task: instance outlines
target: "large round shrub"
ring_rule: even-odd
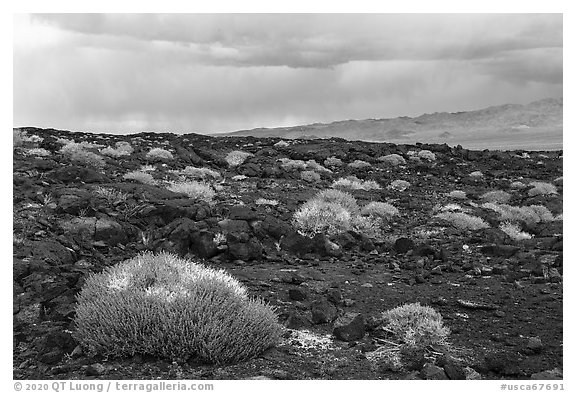
[[[146,354],[177,360],[195,359],[212,363],[229,363],[248,359],[257,355],[276,344],[283,331],[272,308],[261,301],[249,299],[245,288],[235,279],[223,271],[212,269],[168,253],[153,254],[146,252],[97,274],[89,276],[78,297],[75,321],[76,325],[75,338],[91,352],[111,356]]]

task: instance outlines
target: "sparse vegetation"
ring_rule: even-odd
[[[429,161],[436,161],[436,155],[432,152],[429,150],[422,150],[418,152],[417,156],[421,159],[423,159]]]
[[[186,166],[183,170],[179,171],[179,173],[187,177],[194,179],[199,179],[203,180],[207,179],[216,180],[221,179],[222,175],[218,172],[207,168],[198,168],[190,166]]]
[[[324,165],[328,167],[340,167],[344,165],[343,161],[340,159],[336,157],[332,156],[333,157],[329,157],[324,161]]]
[[[356,160],[352,162],[347,165],[351,168],[357,169],[368,168],[372,166],[370,163],[362,160]]]
[[[100,150],[100,153],[103,155],[115,158],[131,155],[134,151],[133,147],[127,142],[120,141],[116,143],[116,149],[109,146]]]
[[[482,218],[470,215],[466,213],[460,212],[441,212],[434,217],[447,221],[455,227],[459,229],[466,230],[473,230],[471,231],[482,229],[489,228],[489,226]]]
[[[514,223],[521,222],[528,224],[533,224],[541,222],[553,221],[555,219],[552,213],[544,206],[540,205],[536,205],[517,207],[504,204],[484,203],[481,207],[494,211],[500,215],[500,220]]]
[[[531,196],[544,195],[548,195],[557,194],[557,191],[556,186],[550,183],[542,182],[532,182],[528,185],[532,187],[532,188],[528,190],[528,195]]]
[[[397,340],[411,347],[424,348],[434,345],[445,345],[450,332],[449,328],[444,326],[441,314],[432,308],[427,306],[421,306],[420,303],[412,303],[397,307],[382,314],[384,321],[384,328],[393,334]]]
[[[505,233],[513,240],[517,241],[524,240],[532,238],[532,237],[533,236],[526,232],[523,232],[517,224],[514,224],[509,222],[505,222],[500,225],[499,228]]]
[[[321,178],[319,174],[313,171],[302,171],[300,175],[302,180],[303,180],[307,182],[314,183],[320,181]]]
[[[229,363],[248,359],[258,355],[279,341],[282,329],[272,308],[258,300],[250,300],[242,284],[223,271],[215,270],[166,253],[155,254],[143,253],[131,259],[88,277],[78,297],[75,320],[75,337],[89,352],[110,356],[130,356],[142,354],[164,357],[173,360],[184,361],[194,358],[210,363]]]
[[[151,161],[156,161],[173,160],[174,158],[171,152],[167,150],[160,148],[152,148],[146,155],[146,159],[150,160]]]
[[[406,181],[402,180],[395,180],[387,187],[397,191],[403,191],[410,187],[410,183]]]
[[[374,216],[383,219],[389,219],[394,216],[399,215],[399,210],[391,204],[382,202],[371,202],[365,206],[361,210],[361,215],[370,216]]]
[[[392,166],[402,165],[406,165],[406,160],[401,156],[397,154],[390,154],[388,155],[379,157],[378,160],[379,161]]]
[[[335,180],[332,184],[332,188],[346,188],[354,190],[376,190],[382,187],[376,182],[372,180],[361,180],[354,176],[348,176],[348,177]]]
[[[173,182],[168,185],[167,189],[173,192],[185,194],[192,199],[197,200],[202,200],[207,202],[211,202],[215,195],[215,191],[211,186],[207,184],[194,181],[189,181],[185,182]]]
[[[123,175],[123,179],[128,180],[132,180],[145,184],[151,185],[155,185],[157,182],[152,175],[146,172],[140,171],[132,171]]]
[[[91,166],[99,168],[104,167],[105,163],[104,159],[99,155],[84,149],[88,148],[85,146],[92,146],[89,144],[84,144],[71,142],[64,146],[60,149],[60,153],[69,158],[71,162],[78,164]]]
[[[229,166],[234,167],[238,166],[244,163],[247,158],[251,156],[253,156],[253,154],[246,152],[236,150],[238,151],[232,151],[227,154],[225,158],[225,159],[229,165]]]
[[[460,200],[467,199],[467,195],[466,194],[464,191],[457,190],[453,190],[447,195],[452,198]]]
[[[508,203],[511,198],[510,194],[504,191],[500,190],[496,190],[494,191],[490,191],[483,194],[480,198],[481,200],[485,202],[498,203]]]

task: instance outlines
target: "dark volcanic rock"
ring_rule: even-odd
[[[365,328],[365,319],[363,315],[359,313],[347,313],[337,319],[334,324],[333,334],[338,340],[347,341],[356,341],[361,339],[364,337],[366,329]]]
[[[415,245],[413,241],[409,238],[401,237],[396,240],[394,246],[394,248],[398,254],[404,254],[409,251],[413,249]]]
[[[332,304],[323,298],[315,301],[311,304],[310,308],[312,315],[312,322],[315,324],[331,323],[335,319],[337,315],[337,308]]]

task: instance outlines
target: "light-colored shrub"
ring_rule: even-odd
[[[211,186],[207,184],[194,181],[188,181],[186,182],[173,182],[168,185],[167,189],[173,192],[186,194],[188,196],[192,199],[197,200],[202,200],[207,202],[211,202],[215,195],[215,192]]]
[[[225,159],[229,165],[229,166],[233,167],[238,166],[245,162],[245,160],[249,157],[254,155],[252,154],[247,152],[241,151],[231,151],[226,155]]]
[[[43,141],[43,138],[39,136],[35,135],[28,135],[25,131],[14,129],[13,130],[13,148],[19,147],[25,144],[26,143],[39,143]]]
[[[334,203],[339,205],[351,213],[356,213],[359,209],[357,202],[354,196],[350,193],[338,190],[332,189],[327,189],[318,193],[313,199],[328,203]]]
[[[306,161],[306,168],[313,171],[320,172],[327,172],[331,173],[332,171],[319,164],[314,160],[310,160]]]
[[[282,140],[274,144],[275,147],[287,147],[291,145],[287,142]]]
[[[97,154],[86,150],[85,144],[81,144],[72,142],[60,148],[60,153],[69,158],[71,162],[83,165],[87,165],[96,167],[100,168],[104,166],[105,162],[103,158]]]
[[[280,203],[276,200],[271,200],[263,198],[260,198],[255,201],[256,206],[257,205],[265,205],[276,206]]]
[[[477,230],[487,228],[489,228],[489,226],[482,218],[470,215],[466,213],[460,212],[443,212],[436,215],[435,217],[449,222],[455,227],[459,229],[466,230]]]
[[[47,157],[51,155],[51,152],[43,148],[31,148],[24,151],[25,156],[26,155],[28,155],[40,157]]]
[[[373,216],[372,215],[368,216],[355,215],[351,217],[351,230],[365,235],[370,238],[379,238],[382,232],[381,228],[383,219],[381,217]]]
[[[74,336],[88,352],[108,356],[130,356],[141,354],[163,357],[176,361],[185,361],[193,358],[212,363],[228,363],[246,360],[258,355],[278,342],[283,331],[272,308],[260,301],[248,298],[246,289],[241,283],[222,270],[216,270],[167,253],[153,254],[144,252],[134,258],[108,268],[101,273],[89,275],[77,299]]]
[[[513,181],[515,182],[511,183],[510,188],[515,189],[523,189],[527,187],[527,185],[520,181]]]
[[[418,152],[417,156],[421,159],[423,159],[429,161],[436,161],[436,155],[432,152],[429,150],[422,150]]]
[[[483,173],[480,171],[475,171],[471,173],[470,172],[469,176],[475,178],[480,178],[484,177]]]
[[[324,161],[324,165],[328,167],[339,167],[344,165],[343,161],[340,159],[336,157],[332,156],[333,157],[329,157]]]
[[[398,191],[403,191],[410,187],[410,183],[406,181],[402,180],[395,180],[387,187]]]
[[[386,330],[391,331],[397,340],[412,347],[425,348],[432,345],[446,345],[450,330],[443,325],[442,315],[432,308],[427,306],[422,306],[418,303],[412,303],[403,305],[387,311],[382,314]]]
[[[383,202],[371,202],[364,206],[361,210],[361,215],[378,217],[384,219],[388,219],[394,216],[399,215],[399,210],[391,204]]]
[[[524,240],[532,238],[532,235],[528,233],[521,231],[520,227],[516,224],[515,224],[508,222],[504,222],[498,227],[512,239],[517,241]]]
[[[351,168],[357,169],[368,168],[372,166],[370,163],[362,160],[356,160],[352,162],[347,165]]]
[[[504,191],[500,190],[494,190],[496,191],[491,191],[487,192],[482,195],[481,195],[480,199],[485,202],[498,203],[507,203],[511,199],[511,195],[508,193]]]
[[[381,186],[376,182],[372,180],[365,181],[361,180],[354,176],[348,176],[348,177],[335,180],[330,187],[337,188],[347,188],[355,190],[360,190],[360,189],[368,191],[373,190],[381,189]]]
[[[190,166],[187,166],[183,169],[179,173],[187,177],[195,179],[209,179],[216,180],[222,177],[220,173],[216,171],[212,170],[208,168],[198,168]]]
[[[116,143],[116,149],[109,146],[105,148],[100,150],[100,153],[104,155],[116,158],[123,156],[131,155],[134,151],[133,147],[127,142],[121,141]]]
[[[449,203],[441,208],[440,210],[444,212],[450,212],[461,211],[463,210],[461,206],[457,204],[451,203]]]
[[[401,156],[397,154],[390,154],[388,155],[379,157],[378,160],[379,161],[391,166],[404,165],[406,164],[406,160]]]
[[[523,222],[529,224],[535,224],[535,223],[552,221],[555,219],[552,213],[544,206],[538,205],[524,206],[520,207],[503,204],[485,203],[480,207],[494,211],[500,215],[499,219],[502,221],[506,221],[514,223],[517,222]]]
[[[302,171],[300,175],[302,180],[312,183],[314,183],[320,181],[321,178],[319,174],[313,171]]]
[[[335,203],[331,203],[316,199],[312,199],[301,206],[294,214],[292,222],[293,226],[304,236],[313,237],[317,234],[335,235],[347,231],[351,229],[351,213],[339,204]]]
[[[152,148],[146,155],[146,159],[151,160],[149,161],[162,160],[173,160],[174,157],[170,151],[160,148]]]
[[[116,205],[121,203],[125,203],[128,197],[127,194],[121,191],[110,188],[103,187],[101,186],[97,186],[94,191],[96,195],[100,197],[105,199],[110,205]]]
[[[302,160],[294,160],[287,158],[282,158],[278,160],[281,161],[281,167],[285,170],[289,171],[298,170],[304,170],[308,167],[307,163]]]
[[[153,176],[150,174],[146,172],[138,171],[132,171],[123,175],[123,179],[128,180],[133,180],[141,183],[150,185],[154,185],[157,183]]]
[[[556,186],[550,183],[542,182],[532,182],[528,185],[532,187],[532,188],[528,190],[528,195],[531,196],[542,195],[546,195],[557,194],[557,191]]]
[[[458,190],[454,190],[449,193],[448,196],[454,199],[463,200],[463,199],[467,199],[467,194],[463,191]]]

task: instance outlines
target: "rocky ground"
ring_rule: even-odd
[[[441,145],[402,145],[326,140],[295,140],[278,144],[280,138],[218,137],[148,133],[129,136],[92,134],[25,128],[29,138],[13,149],[13,273],[14,379],[516,379],[561,379],[563,363],[562,258],[562,152],[515,152],[473,151]],[[223,366],[188,363],[179,364],[138,355],[125,360],[86,355],[72,336],[75,298],[86,276],[136,255],[143,250],[174,252],[226,270],[246,285],[251,294],[272,303],[287,330],[279,346],[245,363]],[[350,190],[361,204],[371,201],[390,202],[400,211],[377,240],[351,231],[329,239],[321,235],[311,240],[298,234],[290,223],[295,210],[319,191],[329,188],[334,180],[351,175],[380,183],[381,190]],[[377,366],[368,357],[387,339],[377,325],[380,313],[404,303],[427,304],[439,311],[450,330],[451,353],[408,354],[402,368]],[[532,238],[513,240],[502,231],[495,213],[479,207],[483,193],[498,190],[509,192],[511,206],[545,205],[557,219],[522,227]],[[196,202],[161,185],[187,166],[210,168],[223,176],[212,183],[217,190],[213,202]],[[108,146],[125,140],[135,152],[115,158],[103,155],[103,166],[78,163],[59,152],[65,143],[59,138]],[[455,203],[485,220],[491,227],[478,230],[460,229],[433,217],[443,206]],[[283,167],[280,159],[325,161],[329,157],[341,158],[343,164],[318,173],[321,178],[303,179],[300,169]],[[554,182],[556,194],[534,195],[513,182]],[[146,166],[158,183],[150,185],[124,179],[123,174]],[[235,149],[254,154],[239,166],[230,166],[224,157]],[[395,153],[406,159],[406,165],[390,166],[376,158]],[[163,148],[173,153],[173,159],[147,159],[150,148]],[[436,160],[415,158],[410,152],[433,151]],[[411,183],[407,189],[387,187],[396,179]],[[455,190],[465,191],[465,198],[456,200],[447,194]],[[371,165],[346,165],[359,159]],[[260,197],[277,203],[255,203]],[[48,151],[32,153],[32,147]],[[479,170],[483,176],[469,176]]]

